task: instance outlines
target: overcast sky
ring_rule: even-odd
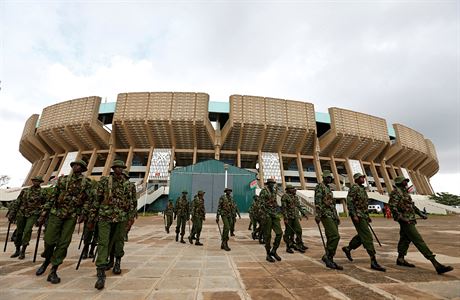
[[[211,101],[227,101],[231,94],[256,95],[314,102],[316,111],[325,112],[332,106],[354,110],[385,118],[389,124],[400,123],[418,131],[435,144],[441,169],[432,179],[434,190],[460,194],[460,1],[216,1],[135,1],[3,1],[0,5],[0,123],[2,144],[0,159],[0,173],[11,176],[10,186],[20,186],[31,165],[18,151],[19,141],[26,119],[35,113],[41,114],[44,107],[63,101],[80,97],[95,95],[114,103],[117,93],[139,91],[184,91],[209,93]]]

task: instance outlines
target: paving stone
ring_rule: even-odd
[[[205,289],[203,290],[212,289],[239,289],[239,284],[235,277],[229,276],[205,276],[200,279],[200,289]]]
[[[401,284],[397,283],[399,284],[380,284],[374,285],[377,287],[385,291],[394,295],[396,295],[400,298],[410,300],[414,300],[425,299],[427,300],[442,299],[442,298],[434,296],[426,292],[421,291],[411,287],[405,284]]]
[[[198,277],[173,277],[167,276],[169,277],[164,277],[164,280],[159,284],[158,289],[159,290],[188,290],[190,289],[195,290],[198,285]]]
[[[283,289],[249,289],[248,292],[251,297],[252,300],[264,300],[268,299],[285,300],[290,300],[292,299],[292,295],[288,293],[289,292]]]
[[[224,291],[226,292],[203,292],[202,295],[202,299],[205,300],[238,300],[242,299],[238,293],[236,292]]]

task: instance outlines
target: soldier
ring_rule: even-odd
[[[223,227],[222,234],[221,239],[222,237],[221,249],[228,251],[232,250],[228,246],[229,235],[229,231],[231,227],[232,217],[233,211],[232,204],[233,200],[231,196],[232,190],[231,188],[225,188],[224,191],[225,194],[220,197],[217,212],[216,219],[216,223],[219,223],[219,216],[221,217],[224,225]]]
[[[82,223],[87,217],[89,209],[93,196],[91,180],[81,174],[87,170],[87,164],[82,159],[71,162],[72,174],[60,177],[55,187],[54,195],[48,199],[37,222],[39,226],[43,224],[48,216],[48,223],[45,234],[45,249],[43,255],[45,260],[36,272],[37,276],[42,275],[51,262],[52,268],[47,279],[51,283],[56,284],[61,281],[57,274],[57,269],[66,257],[68,247],[77,222]]]
[[[340,222],[335,206],[335,202],[333,198],[333,194],[329,185],[332,181],[333,177],[330,171],[324,171],[322,175],[323,182],[317,184],[315,188],[315,220],[317,224],[322,223],[324,227],[327,241],[326,246],[326,252],[322,259],[326,266],[332,269],[343,270],[343,267],[335,263],[333,260],[340,238],[338,230],[338,226]]]
[[[252,226],[252,232],[251,234],[254,241],[256,238],[258,226],[257,228],[257,213],[259,205],[258,202],[259,202],[258,197],[259,196],[255,195],[253,196],[253,200],[249,208],[248,213],[249,211],[250,223],[248,229],[250,231]]]
[[[380,266],[376,260],[375,256],[376,252],[374,247],[372,234],[369,228],[369,225],[372,221],[368,214],[368,196],[364,186],[365,176],[360,173],[356,173],[353,177],[355,182],[351,187],[347,195],[347,207],[354,226],[358,234],[353,237],[348,246],[342,248],[349,261],[353,261],[351,254],[351,251],[356,249],[360,246],[363,245],[370,257],[371,261],[371,269],[384,272],[387,270]]]
[[[275,259],[281,262],[281,258],[276,252],[280,244],[282,237],[282,231],[280,223],[281,215],[281,207],[278,206],[276,198],[277,194],[275,186],[276,183],[274,179],[271,178],[267,180],[266,185],[261,191],[259,196],[261,205],[262,211],[265,217],[264,232],[265,245],[266,253],[266,260],[270,262],[275,262]],[[275,233],[275,238],[273,244],[273,248],[271,248],[271,233],[272,229]]]
[[[202,224],[205,219],[206,214],[205,210],[204,201],[204,197],[205,191],[200,190],[194,198],[191,205],[191,216],[193,224],[192,230],[191,234],[188,239],[191,244],[193,243],[192,236],[195,236],[196,241],[194,245],[201,246],[204,245],[199,241],[202,228]]]
[[[285,228],[284,236],[284,240],[286,244],[286,252],[290,253],[294,253],[293,249],[305,254],[305,248],[302,241],[302,229],[299,220],[299,214],[303,212],[298,198],[295,194],[296,190],[293,185],[288,184],[285,189],[286,193],[281,197],[282,210],[284,218]],[[294,243],[294,233],[296,236],[296,243]]]
[[[234,232],[235,230],[236,218],[237,214],[240,220],[241,218],[241,214],[240,216],[239,208],[233,198],[232,200],[232,220],[230,230],[230,234],[231,236],[235,236]]]
[[[16,249],[13,255],[9,256],[12,258],[18,257],[18,259],[25,259],[25,252],[30,240],[33,227],[37,220],[42,208],[45,203],[47,198],[44,190],[39,186],[43,181],[41,176],[37,176],[32,179],[32,186],[22,190],[17,199],[12,204],[8,216],[10,222],[16,222],[17,228],[16,235],[14,242]]]
[[[130,175],[129,177],[129,172],[125,170],[124,172],[123,170],[123,174],[125,178],[128,182],[129,183],[128,198],[131,199],[131,204],[132,202],[131,208],[132,208],[131,212],[129,216],[128,225],[126,230],[126,234],[125,241],[129,240],[128,239],[128,234],[130,230],[132,225],[134,224],[134,220],[137,219],[138,215],[137,208],[137,194],[136,187],[134,183],[134,182],[129,181]]]
[[[396,186],[390,194],[389,204],[394,220],[398,222],[400,226],[400,239],[398,245],[398,257],[396,263],[398,265],[408,267],[415,267],[414,265],[406,261],[404,257],[407,253],[408,248],[411,242],[415,245],[418,250],[422,253],[425,258],[431,261],[438,274],[442,274],[453,270],[453,267],[443,265],[436,260],[435,256],[428,247],[419,233],[415,225],[416,223],[416,215],[419,215],[422,219],[427,219],[427,216],[420,211],[415,205],[410,195],[407,190],[409,179],[399,176],[394,179]]]
[[[82,259],[93,258],[94,256],[94,252],[97,242],[97,231],[98,233],[97,226],[87,225],[89,225],[89,219],[84,222],[83,234],[83,238],[84,246],[82,252]],[[95,194],[98,184],[98,182],[94,180],[91,180],[92,186],[92,190]]]
[[[189,203],[187,197],[188,192],[185,190],[182,191],[182,196],[177,199],[176,202],[174,210],[174,218],[175,220],[177,216],[177,223],[175,233],[176,231],[176,239],[175,237],[176,242],[178,241],[178,237],[180,232],[181,238],[180,242],[185,243],[183,237],[185,233],[185,229],[186,223],[189,219],[190,212]]]
[[[163,213],[164,213],[164,217],[166,217],[166,221],[165,228],[166,231],[169,235],[169,230],[171,226],[173,221],[174,207],[173,203],[171,199],[169,199],[169,200]]]

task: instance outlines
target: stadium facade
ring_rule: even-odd
[[[69,163],[75,159],[82,159],[88,162],[87,175],[94,178],[109,174],[113,159],[121,159],[125,161],[133,181],[163,185],[169,184],[171,171],[214,158],[229,165],[256,172],[260,187],[269,178],[273,178],[284,187],[288,182],[304,190],[312,190],[321,177],[322,171],[329,170],[334,174],[334,182],[336,191],[345,191],[353,180],[352,175],[357,172],[365,174],[371,190],[386,193],[392,190],[393,179],[399,175],[410,177],[414,193],[428,195],[434,193],[429,179],[440,169],[434,145],[420,133],[401,124],[389,124],[382,118],[335,107],[329,108],[328,114],[316,112],[313,104],[307,102],[263,97],[231,95],[228,102],[209,102],[209,94],[178,92],[141,92],[119,94],[116,102],[101,103],[101,98],[94,96],[61,102],[44,108],[41,115],[34,114],[26,121],[18,150],[33,164],[23,185],[28,185],[33,176],[42,175],[45,181],[70,172]]]

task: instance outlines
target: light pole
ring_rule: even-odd
[[[227,184],[228,180],[227,182],[227,174],[228,168],[228,164],[224,164],[225,176],[225,186],[223,187],[227,188],[228,187]]]

